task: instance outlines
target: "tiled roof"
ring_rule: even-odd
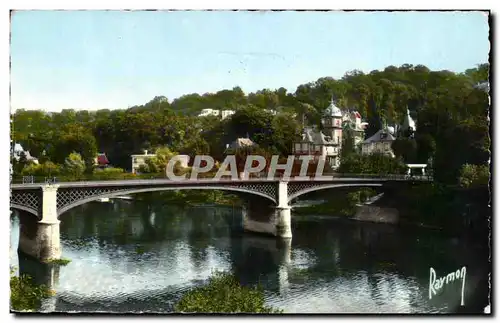
[[[305,142],[312,143],[318,145],[322,145],[327,144],[332,142],[328,140],[327,141],[327,136],[326,136],[315,128],[311,127],[306,127],[305,129],[304,127],[303,137],[303,141]]]
[[[98,164],[108,164],[109,162],[105,153],[99,153],[97,157],[97,160]]]
[[[253,141],[248,138],[239,138],[234,141],[234,142],[230,144],[229,149],[235,149],[245,147],[254,146],[256,145]]]
[[[363,140],[363,144],[366,144],[374,142],[379,142],[394,141],[396,138],[391,134],[387,131],[382,129],[378,131],[373,135],[364,141]]]

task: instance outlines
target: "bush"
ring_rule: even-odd
[[[45,298],[52,296],[54,292],[44,285],[36,285],[29,276],[23,275],[19,277],[14,275],[14,272],[11,268],[10,287],[10,299],[11,309],[17,311],[35,311],[39,309],[41,305],[41,301]]]
[[[352,154],[342,159],[338,169],[338,173],[357,174],[376,174],[380,175],[387,174],[404,174],[406,171],[406,166],[401,159],[395,158],[381,154],[362,155],[358,154]]]
[[[73,152],[65,159],[64,167],[63,165],[64,174],[71,176],[75,178],[78,178],[82,176],[86,168],[86,167],[85,163],[80,154]]]
[[[204,313],[280,313],[283,311],[264,306],[264,294],[260,288],[252,288],[241,286],[234,276],[226,273],[218,272],[210,278],[208,285],[196,288],[186,293],[176,305],[175,312]]]
[[[46,163],[41,164],[37,164],[31,163],[26,165],[23,169],[21,173],[24,176],[30,175],[37,176],[55,176],[59,175],[61,171],[61,167],[49,161],[44,162]]]
[[[466,164],[462,166],[460,173],[459,182],[460,186],[465,188],[484,185],[488,185],[490,176],[489,165],[480,165]]]

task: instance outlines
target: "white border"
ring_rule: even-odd
[[[9,112],[9,67],[7,63],[9,59],[9,9],[13,8],[18,9],[120,9],[124,8],[137,9],[204,9],[209,7],[215,9],[338,9],[342,8],[351,9],[400,9],[403,2],[396,0],[388,0],[370,1],[362,0],[330,1],[311,0],[305,1],[292,0],[279,2],[266,0],[226,1],[221,0],[208,2],[196,0],[186,0],[173,2],[146,0],[137,1],[127,0],[112,2],[106,2],[97,0],[75,1],[46,1],[42,2],[31,0],[20,1],[9,0],[1,2],[2,11],[0,11],[0,32],[2,40],[0,72],[2,84],[0,94],[5,117],[0,120],[3,124],[0,128],[1,134],[0,151],[9,151],[9,123],[10,117]],[[442,2],[426,0],[404,1],[406,9],[496,9],[499,3],[497,0],[453,1]],[[2,184],[2,198],[4,198],[5,211],[3,213],[3,224],[0,228],[3,231],[1,235],[5,240],[3,244],[4,255],[3,260],[4,277],[8,277],[8,254],[9,237],[8,204],[9,192],[8,157],[0,158],[0,169],[4,170],[0,176]],[[8,280],[5,278],[0,280],[4,287],[0,288],[3,292],[2,297],[2,322],[14,320],[14,316],[7,314],[9,310],[8,293]],[[94,321],[109,320],[109,317],[81,317],[81,321]],[[119,317],[120,320],[129,321],[134,319],[133,317]],[[30,319],[47,320],[52,320],[56,317],[42,318],[38,317]],[[156,317],[160,320],[173,319],[175,317]],[[498,93],[498,87],[495,83],[495,93]],[[69,317],[64,317],[64,320],[69,320]],[[144,319],[140,315],[137,319]],[[495,133],[494,143],[497,137]],[[376,319],[373,315],[370,319]],[[339,319],[337,317],[327,319]]]

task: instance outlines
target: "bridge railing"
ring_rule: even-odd
[[[94,174],[82,175],[77,177],[73,176],[35,176],[33,175],[12,177],[12,183],[19,184],[26,184],[43,183],[52,184],[60,182],[85,182],[89,181],[122,180],[153,179],[166,179],[165,174],[140,174],[125,173],[121,174],[98,175]],[[432,181],[433,179],[431,175],[418,175],[396,174],[370,174],[348,173],[332,173],[323,175],[328,176],[332,176],[335,178],[352,178],[375,179],[380,179],[408,181]],[[255,179],[259,178],[266,179],[267,177],[267,173],[260,173],[254,174],[250,174],[250,178]],[[199,174],[198,178],[208,179],[214,177],[216,173],[207,173],[203,174]],[[315,180],[314,176],[309,175],[311,182]],[[274,178],[279,179],[283,178],[283,175],[279,175]],[[228,176],[224,176],[223,179],[232,179]]]

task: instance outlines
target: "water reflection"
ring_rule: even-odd
[[[322,219],[295,217],[293,223],[294,238],[286,243],[275,239],[243,233],[241,229],[241,213],[231,208],[198,208],[184,209],[117,200],[110,203],[89,203],[62,215],[61,230],[64,257],[72,262],[58,270],[39,267],[17,257],[17,253],[11,252],[11,262],[19,266],[21,271],[31,272],[38,280],[51,283],[57,294],[45,308],[61,311],[169,312],[182,293],[193,286],[201,284],[216,270],[231,270],[243,284],[261,284],[265,289],[267,303],[293,313],[446,312],[455,309],[460,300],[459,283],[448,287],[443,293],[429,301],[428,297],[429,269],[432,265],[440,274],[467,265],[471,281],[479,274],[473,250],[461,249],[440,235],[423,231],[412,231],[390,226],[341,222]],[[11,249],[17,250],[18,222],[14,216],[12,222]]]

